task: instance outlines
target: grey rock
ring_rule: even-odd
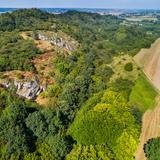
[[[77,46],[75,42],[71,41],[67,41],[60,37],[56,37],[56,36],[50,38],[44,35],[40,34],[38,34],[38,38],[41,40],[43,40],[47,41],[53,45],[54,45],[61,48],[65,48],[72,52],[73,51],[75,50]]]
[[[42,86],[41,87],[38,81],[39,80],[24,81],[22,81],[24,82],[15,80],[12,82],[10,82],[6,80],[6,81],[1,82],[1,86],[2,86],[7,89],[11,88],[10,87],[14,85],[15,86],[15,90],[16,94],[27,99],[33,100],[42,92],[46,90],[46,87]]]
[[[3,81],[1,84],[3,87],[8,89],[9,87],[10,89],[11,83],[8,81]]]
[[[34,99],[43,91],[44,91],[41,86],[40,86],[36,80],[34,80],[27,82],[22,82],[24,83],[20,82],[14,81],[14,85],[16,86],[16,94],[20,96],[24,97],[28,99]]]

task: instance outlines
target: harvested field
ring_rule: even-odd
[[[149,110],[144,113],[142,121],[143,122],[142,127],[140,139],[140,141],[137,151],[135,159],[138,160],[146,160],[146,159],[143,149],[144,145],[149,139],[159,137],[160,135],[160,97],[157,97],[158,104],[157,105],[153,110]]]
[[[143,69],[143,71],[148,78],[150,82],[151,83],[152,83],[157,90],[158,91],[160,91],[160,39],[157,39],[154,44],[152,44],[151,48],[147,49],[142,49],[134,58],[135,62]],[[140,141],[135,157],[136,160],[146,160],[146,158],[143,149],[144,145],[149,139],[153,138],[160,137],[160,96],[158,95],[156,99],[156,107],[155,107],[152,109],[148,109],[143,115],[142,122],[142,126],[140,138]]]
[[[152,44],[151,48],[147,49],[142,49],[134,58],[134,59],[139,66],[142,67],[142,68],[144,72],[148,78],[159,91],[160,89],[160,39],[159,39],[157,40],[156,40],[154,44]]]

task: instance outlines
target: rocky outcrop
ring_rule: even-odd
[[[16,94],[22,97],[26,98],[30,100],[32,100],[36,99],[36,98],[41,92],[45,91],[46,87],[44,86],[40,86],[38,80],[33,80],[24,82],[15,80],[13,82],[5,81],[1,82],[1,86],[2,86],[8,89],[12,87],[13,85],[15,88],[15,90]]]
[[[64,39],[60,37],[52,36],[54,37],[48,37],[42,34],[38,34],[38,38],[41,40],[43,40],[47,41],[53,45],[54,45],[61,48],[65,48],[71,52],[75,50],[77,46],[77,44],[75,42],[71,41],[67,41]]]

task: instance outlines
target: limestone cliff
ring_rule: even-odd
[[[44,32],[38,34],[38,38],[41,40],[47,41],[53,45],[57,46],[57,47],[66,49],[70,52],[74,51],[78,46],[78,43],[71,38],[69,37],[65,37],[64,35],[62,36],[58,34],[53,33],[48,36],[45,32],[43,33]]]
[[[0,82],[1,86],[7,89],[11,89],[9,88],[14,87],[15,89],[15,93],[21,97],[22,97],[32,100],[36,99],[36,98],[41,92],[45,91],[46,87],[47,86],[42,86],[40,85],[38,80],[33,80],[35,79],[28,81],[20,81],[14,80],[12,81],[4,80]]]

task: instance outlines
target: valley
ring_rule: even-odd
[[[136,13],[131,13],[126,11],[122,14],[103,14],[77,11],[73,10],[66,11],[59,14],[52,14],[40,9],[20,9],[2,14],[0,14],[0,159],[5,160],[135,160],[143,160],[145,151],[147,160],[153,160],[148,157],[154,153],[148,146],[151,138],[155,138],[159,136],[160,114],[159,104],[160,72],[159,73],[160,61],[159,53],[160,47],[160,31],[160,18],[156,15],[157,21],[143,21],[134,23],[130,22],[124,23],[125,18],[138,14],[142,16],[149,16],[143,11],[136,11]],[[157,14],[150,11],[152,15]]]

